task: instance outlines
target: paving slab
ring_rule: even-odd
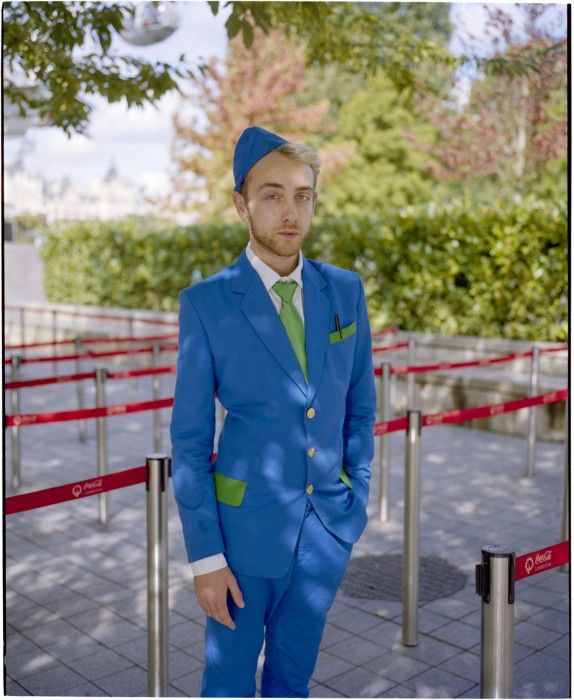
[[[468,579],[457,593],[424,603],[419,608],[419,643],[415,648],[402,646],[402,601],[390,598],[358,598],[339,592],[328,617],[310,692],[311,697],[480,697],[480,600],[474,591],[474,569],[484,545],[505,540],[521,554],[559,541],[564,450],[562,444],[538,443],[535,479],[524,480],[525,440],[460,426],[438,426],[423,430],[421,500],[421,556],[445,559]],[[140,485],[108,493],[109,522],[104,526],[97,522],[97,499],[89,498],[11,516],[6,519],[6,692],[11,695],[145,696],[147,692],[145,489]],[[556,569],[516,583],[515,697],[566,697],[569,690],[569,575]],[[170,598],[169,696],[197,696],[201,686],[205,618],[196,601],[172,491],[169,495]],[[76,424],[39,425],[22,430],[22,492],[96,475],[95,424],[89,422],[87,443],[79,443]],[[390,519],[383,524],[377,520],[378,474],[373,473],[367,528],[352,555],[401,555],[403,544],[404,488],[404,434],[390,435]],[[108,448],[111,470],[144,464],[146,453],[153,451],[150,414],[133,414],[108,420]],[[75,408],[73,385],[60,384],[22,393],[22,412]],[[141,401],[151,397],[151,381],[109,382],[109,402]],[[50,375],[52,367],[25,365],[24,377]],[[169,453],[169,411],[161,412],[163,446]],[[11,495],[10,474],[10,440],[6,440],[7,496]],[[162,396],[173,395],[173,377],[162,378]],[[86,385],[86,405],[94,405],[94,389]],[[57,370],[62,374],[76,370],[64,362]]]
[[[319,654],[312,678],[319,683],[322,683],[339,675],[353,668],[353,664],[342,658],[323,651],[319,653]]]
[[[366,669],[390,679],[398,683],[413,677],[428,669],[429,665],[416,659],[397,653],[387,653],[372,660],[364,665]]]
[[[357,667],[325,682],[325,685],[341,693],[345,696],[354,698],[365,697],[369,698],[376,697],[381,693],[391,688],[394,684],[393,682],[369,671],[364,668]]]
[[[357,636],[353,636],[334,645],[329,648],[329,653],[337,656],[356,665],[362,665],[379,655],[381,650],[380,645]]]
[[[515,664],[514,673],[514,696],[520,698],[565,698],[570,697],[570,685],[568,676],[563,673],[563,661],[557,657],[538,651],[526,659]]]
[[[433,698],[434,697],[456,697],[462,693],[474,687],[474,683],[463,678],[449,673],[438,668],[432,668],[422,673],[407,680],[403,683],[406,687],[414,689],[417,697]]]

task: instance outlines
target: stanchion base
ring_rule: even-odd
[[[408,642],[404,640],[401,640],[401,644],[402,642],[403,646],[410,647],[414,647],[418,646],[419,643],[418,640],[414,642]]]

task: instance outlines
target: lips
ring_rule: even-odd
[[[280,235],[290,238],[293,238],[299,235],[299,231],[287,230],[278,231]]]

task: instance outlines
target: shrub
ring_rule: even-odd
[[[390,211],[383,221],[370,217],[324,220],[315,224],[304,246],[305,255],[358,271],[364,280],[372,322],[376,325],[395,323],[405,330],[536,340],[567,340],[567,230],[566,203],[555,204],[530,198],[519,204],[510,203],[497,209],[462,199],[443,206],[411,207]],[[247,231],[240,225],[210,224],[181,227],[159,222],[146,224],[130,219],[104,223],[82,222],[50,230],[43,247],[46,292],[50,301],[160,310],[177,310],[177,291],[227,265],[237,258],[247,242]]]

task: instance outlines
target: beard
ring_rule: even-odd
[[[263,232],[256,227],[249,212],[247,212],[248,218],[248,223],[250,234],[255,241],[266,251],[280,257],[290,258],[298,254],[301,248],[306,235],[301,233],[298,227],[290,226],[290,229],[299,231],[299,235],[292,238],[288,238],[283,236],[277,232]]]

